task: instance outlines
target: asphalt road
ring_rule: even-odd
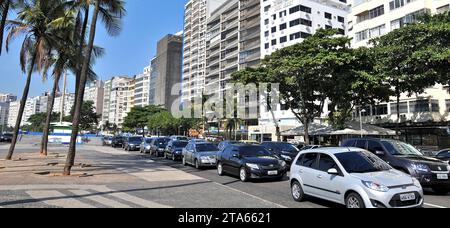
[[[198,170],[190,166],[184,166],[179,162],[174,162],[170,160],[166,160],[161,158],[157,158],[147,157],[160,164],[169,166],[195,175],[238,191],[244,192],[248,194],[288,208],[343,208],[343,206],[316,198],[308,197],[306,201],[301,203],[294,202],[291,196],[288,177],[286,177],[284,181],[254,181],[243,183],[237,177],[227,176],[218,176],[216,169],[202,169]],[[450,194],[447,196],[440,196],[436,195],[430,190],[425,189],[425,208],[450,208]]]

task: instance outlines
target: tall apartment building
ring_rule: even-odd
[[[302,42],[306,38],[313,34],[320,28],[332,28],[337,29],[342,34],[347,34],[348,29],[347,26],[348,22],[347,20],[350,10],[346,0],[261,0],[261,59],[277,50]],[[275,125],[271,114],[262,103],[260,111],[259,125],[250,127],[249,130],[251,139],[267,141],[276,140],[275,129]],[[282,131],[294,128],[300,126],[301,124],[290,110],[286,110],[279,104],[275,115]],[[328,111],[327,105],[325,105],[323,119]]]
[[[259,65],[260,61],[260,44],[261,22],[260,11],[261,7],[260,0],[239,0],[239,6],[240,16],[239,18],[240,22],[240,26],[239,30],[240,34],[239,40],[240,44],[239,51],[239,59],[240,69],[244,69],[248,67],[255,67]]]
[[[10,106],[10,103],[16,101],[18,97],[12,94],[6,94],[0,93],[0,124],[1,130],[5,130],[4,129],[8,124],[8,118]]]
[[[446,86],[438,85],[431,88],[426,89],[424,93],[411,96],[404,94],[401,97],[400,109],[397,110],[396,98],[391,98],[391,102],[378,104],[374,106],[364,107],[363,118],[365,122],[378,125],[389,128],[395,129],[398,122],[401,122],[400,127],[402,134],[402,139],[416,146],[421,146],[426,147],[431,146],[435,147],[446,148],[450,146],[450,128],[448,127],[450,123],[450,95]],[[437,14],[450,10],[450,0],[359,0],[355,0],[352,6],[352,11],[349,19],[350,29],[350,34],[353,38],[353,47],[368,46],[368,41],[373,38],[384,35],[409,23],[416,21],[418,15],[425,13]],[[401,119],[398,121],[397,112],[400,112]],[[359,118],[359,113],[355,113],[355,117]]]
[[[161,39],[158,43],[157,48],[157,53],[151,64],[150,85],[150,93],[149,98],[150,104],[164,106],[166,109],[171,110],[173,103],[179,98],[180,94],[177,90],[176,94],[172,94],[175,85],[179,85],[181,81],[182,51],[183,48],[182,33],[179,33],[174,35],[170,34]]]
[[[206,61],[207,56],[206,51],[206,40],[207,19],[212,12],[223,3],[227,0],[189,0],[185,6],[184,34],[183,45],[183,67],[182,72],[183,76],[182,85],[182,97],[184,101],[193,99],[193,97],[200,96],[204,90]]]
[[[94,107],[98,115],[102,115],[103,109],[104,88],[104,82],[100,80],[99,80],[88,83],[86,87],[84,97],[84,101],[91,101],[94,103]]]
[[[121,127],[123,123],[124,119],[133,106],[134,94],[134,78],[124,77],[113,77],[112,79],[105,82],[104,87],[103,112],[102,120],[102,124],[107,122],[115,124]]]
[[[150,88],[150,81],[151,67],[149,66],[144,69],[144,70],[142,74],[137,75],[135,81],[134,102],[134,106],[137,107],[144,107],[150,104],[149,98]]]
[[[10,103],[8,116],[7,125],[9,127],[15,127],[16,121],[17,121],[18,113],[20,105],[20,101],[15,101]],[[23,124],[23,119],[22,122]]]
[[[0,102],[13,102],[17,100],[17,96],[14,95],[9,93],[0,93]]]
[[[64,116],[69,116],[72,109],[74,105],[75,101],[75,94],[73,93],[66,93],[64,96],[64,103],[62,103],[63,98],[62,94],[60,94],[55,98],[52,112],[56,113],[60,113],[62,112]],[[63,107],[60,106],[64,105],[63,106]]]

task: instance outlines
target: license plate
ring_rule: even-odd
[[[437,179],[440,180],[448,180],[449,179],[448,174],[437,174]]]
[[[411,194],[404,194],[400,195],[400,199],[402,202],[416,200],[416,197],[414,193],[409,193]]]
[[[268,171],[268,175],[274,176],[272,175],[278,175],[278,171]]]

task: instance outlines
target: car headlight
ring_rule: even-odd
[[[165,149],[161,148],[158,148],[158,151],[163,151]]]
[[[413,179],[412,177],[414,186],[419,187],[417,188],[422,188],[421,184],[418,179],[414,178]]]
[[[248,165],[246,166],[254,170],[259,170],[260,169],[258,165],[256,164],[249,163],[245,164]]]
[[[283,167],[287,166],[287,163],[284,161],[280,160],[279,163],[280,166]]]
[[[368,188],[375,191],[384,192],[388,192],[389,190],[389,188],[385,186],[384,185],[369,181],[362,181],[363,184]]]
[[[152,148],[149,146],[144,147],[148,150],[150,150]]]
[[[292,158],[286,155],[281,155],[282,158],[288,161],[291,161],[292,159]]]
[[[414,163],[416,164],[412,164],[412,168],[416,171],[420,173],[429,173],[430,171],[430,169],[428,165],[423,164],[419,163]]]

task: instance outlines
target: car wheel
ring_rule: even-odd
[[[450,189],[444,188],[432,188],[432,189],[436,194],[441,195],[447,195],[449,193]]]
[[[217,171],[219,176],[223,176],[224,175],[223,172],[223,166],[221,162],[219,162],[217,166]]]
[[[298,181],[294,181],[291,186],[291,190],[293,199],[298,202],[302,202],[304,199],[305,195],[300,183]]]
[[[356,193],[352,193],[348,195],[346,199],[346,206],[347,208],[356,209],[361,209],[365,208],[365,206],[364,202],[360,196]]]
[[[186,160],[184,156],[183,156],[182,160],[182,164],[185,166],[187,166]]]
[[[246,182],[248,181],[248,177],[247,172],[245,169],[245,167],[242,167],[240,170],[240,179],[242,182]]]
[[[195,163],[195,167],[196,169],[200,169],[200,166],[198,161],[196,158]]]

